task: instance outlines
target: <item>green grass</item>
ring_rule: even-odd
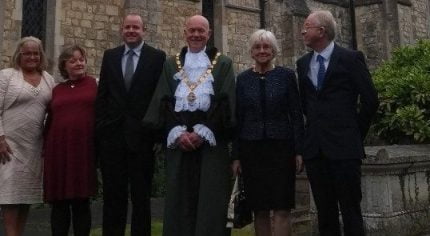
[[[252,236],[254,235],[254,231],[252,225],[248,225],[250,226],[245,227],[242,229],[235,229],[233,230],[231,235],[234,236]],[[162,224],[160,221],[156,221],[154,222],[153,222],[151,227],[152,235],[153,236],[161,236],[162,234]],[[101,236],[101,228],[97,228],[92,230],[90,236]],[[130,228],[128,224],[126,230],[126,235],[130,235]]]
[[[255,235],[253,227],[253,225],[249,225],[241,229],[234,229],[232,232],[232,236],[251,236]]]

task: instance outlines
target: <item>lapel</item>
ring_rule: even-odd
[[[303,72],[304,83],[306,83],[311,89],[316,91],[316,89],[312,82],[311,78],[308,75],[310,68],[311,60],[314,52],[312,51],[305,55],[305,56],[303,59],[304,63],[302,68]]]
[[[218,63],[220,59],[220,57],[218,57],[218,60],[216,64],[214,64],[214,68],[212,70],[212,75],[214,78],[213,88],[214,90],[214,95],[217,95],[218,91],[220,91],[224,80],[224,78],[217,77],[219,76],[221,67],[220,68],[221,63]],[[214,47],[210,48],[208,48],[206,49],[206,53],[208,56],[211,63],[213,63],[214,60],[218,52],[218,49]]]
[[[42,74],[42,78],[51,90],[55,87],[56,83],[52,76],[48,73],[45,71],[43,71]]]
[[[179,54],[179,61],[182,68],[183,68],[185,61],[185,56],[187,52],[187,47],[183,47],[181,50],[181,52]],[[172,83],[173,92],[175,92],[178,85],[179,85],[180,81],[175,79],[172,77],[170,80]],[[175,56],[174,63],[175,63],[174,67],[176,70],[176,72],[179,72],[181,70],[178,68],[177,61],[177,56]]]
[[[334,44],[334,48],[332,54],[330,58],[330,61],[327,69],[322,87],[323,90],[326,85],[328,80],[330,80],[332,74],[334,69],[337,67],[339,59],[339,46],[336,44]]]
[[[117,83],[121,93],[126,94],[127,92],[125,88],[123,72],[122,71],[122,59],[125,48],[125,46],[123,45],[115,49],[113,52],[113,57],[112,61],[113,65],[113,68],[115,68],[113,78],[116,82]]]
[[[136,84],[142,83],[145,78],[143,75],[146,74],[143,72],[145,72],[149,64],[150,52],[147,47],[146,44],[143,44],[138,62],[134,73],[133,76],[130,88],[129,93],[136,87]]]
[[[310,69],[310,65],[312,57],[314,52],[313,51],[307,54],[304,59],[305,66],[304,69],[304,75],[306,79],[306,83],[315,91],[320,92],[327,86],[327,81],[330,80],[332,74],[334,69],[337,67],[339,60],[339,46],[336,44],[334,44],[334,48],[331,57],[330,55],[330,60],[325,76],[322,86],[321,91],[317,91],[311,80],[311,78],[309,78],[308,73]]]
[[[4,107],[3,109],[6,110],[11,106],[21,92],[23,88],[24,84],[24,79],[23,74],[21,70],[18,70],[12,69],[11,72],[9,79],[7,91],[8,96],[5,96]]]

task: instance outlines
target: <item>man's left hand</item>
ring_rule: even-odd
[[[181,150],[186,152],[190,151],[194,151],[196,148],[191,141],[189,137],[190,133],[186,132],[185,132],[177,139],[177,143],[179,147]]]
[[[194,132],[190,133],[189,133],[188,137],[192,144],[193,144],[196,150],[198,148],[203,144],[204,140],[204,139],[196,133]]]

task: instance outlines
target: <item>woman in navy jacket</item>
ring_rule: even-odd
[[[251,55],[255,62],[254,66],[238,75],[236,92],[237,98],[237,140],[233,148],[237,153],[238,160],[234,161],[233,168],[234,173],[242,172],[246,192],[249,203],[254,213],[256,235],[290,235],[290,211],[295,205],[294,195],[295,191],[295,173],[302,170],[302,158],[303,118],[295,74],[292,70],[279,66],[274,65],[273,60],[278,50],[278,45],[275,37],[271,32],[264,30],[258,30],[251,35],[250,42],[250,49]],[[271,226],[270,211],[273,211],[273,229]]]

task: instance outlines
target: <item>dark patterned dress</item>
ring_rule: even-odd
[[[301,145],[303,133],[303,120],[294,72],[282,67],[276,67],[264,74],[256,73],[250,68],[237,76],[237,111],[238,133],[237,151],[242,167],[245,191],[251,206],[255,211],[264,210],[287,210],[295,207],[295,156],[301,153]]]
[[[47,202],[80,198],[87,198],[91,196],[95,193],[96,181],[96,176],[94,156],[94,102],[96,97],[97,85],[95,79],[87,76],[82,78],[77,81],[67,81],[56,86],[52,93],[52,100],[49,107],[43,157],[44,157],[44,197]]]

